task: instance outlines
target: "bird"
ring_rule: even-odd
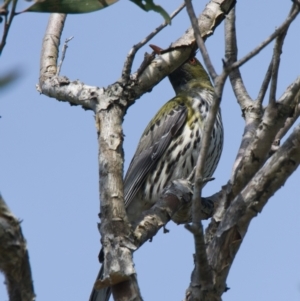
[[[171,180],[188,178],[195,166],[200,152],[204,127],[214,98],[214,88],[207,73],[193,53],[190,58],[168,76],[176,95],[166,103],[162,107],[148,124],[141,137],[124,179],[124,194],[125,206],[129,222],[133,224],[140,216],[142,212],[151,208],[159,198],[162,191]],[[211,136],[211,140],[204,169],[204,178],[211,177],[217,166],[222,152],[224,135],[220,109],[217,114]],[[111,293],[110,287],[98,291],[93,289],[89,301],[108,301]],[[191,215],[181,217],[180,223],[190,222]],[[101,269],[96,279],[102,279],[103,267]]]

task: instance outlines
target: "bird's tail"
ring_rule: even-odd
[[[109,287],[105,287],[105,288],[98,290],[93,289],[90,296],[89,301],[108,301],[111,295],[111,288]],[[99,272],[96,280],[101,279],[103,275],[103,266],[101,266],[101,268]]]

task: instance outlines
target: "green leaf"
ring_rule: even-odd
[[[96,11],[104,8],[118,1],[119,0],[37,0],[35,4],[34,4],[22,12],[41,12],[54,13],[77,14],[86,13]]]
[[[152,10],[158,13],[160,13],[165,20],[168,24],[171,24],[171,19],[169,15],[160,5],[156,5],[153,1],[154,0],[129,0],[134,3],[143,9],[143,10],[148,11]]]

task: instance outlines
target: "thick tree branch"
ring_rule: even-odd
[[[286,120],[294,110],[298,100],[296,96],[300,88],[300,77],[298,77],[293,84],[289,86],[278,102],[277,106],[268,106],[265,111],[261,122],[256,132],[252,142],[244,151],[244,155],[241,159],[233,172],[231,180],[232,188],[229,199],[234,198],[265,162],[268,157],[268,155],[275,137],[279,130],[283,127]]]
[[[149,90],[162,79],[173,71],[189,58],[195,49],[195,39],[193,29],[189,28],[184,35],[181,36],[178,40],[171,44],[169,48],[162,52],[161,56],[158,56],[145,70],[136,81],[134,75],[133,78],[136,84],[131,87],[131,94],[134,95],[135,99],[140,97],[144,93]],[[201,35],[204,40],[209,36],[212,35],[216,27],[222,22],[226,15],[235,4],[235,0],[221,0],[217,1],[210,1],[198,18],[199,27],[201,28]]]
[[[125,112],[125,101],[122,95],[123,89],[117,84],[110,89],[105,90],[94,87],[85,86],[78,82],[70,82],[63,77],[57,77],[57,65],[58,47],[62,30],[64,24],[65,16],[60,14],[52,14],[50,18],[43,44],[41,59],[40,89],[45,94],[61,99],[64,97],[73,104],[79,104],[86,108],[95,110],[96,116],[96,123],[98,134],[99,147],[100,195],[102,216],[100,230],[103,240],[103,244],[104,254],[110,253],[116,255],[111,257],[111,261],[105,261],[104,270],[104,279],[108,279],[109,283],[117,283],[122,281],[131,279],[131,284],[135,283],[137,287],[135,272],[132,261],[132,253],[130,249],[132,233],[129,226],[124,206],[123,191],[123,154],[122,143],[123,139],[122,126],[123,117]]]
[[[296,170],[300,163],[300,125],[298,125],[290,136],[286,141],[272,157],[250,181],[244,189],[236,197],[226,212],[221,222],[213,239],[208,246],[207,253],[209,257],[209,261],[215,273],[215,284],[216,292],[220,297],[225,288],[226,278],[231,267],[232,263],[246,233],[251,220],[259,213],[272,195],[283,186],[288,177]]]
[[[80,105],[86,110],[96,110],[96,103],[104,97],[104,90],[100,88],[86,85],[78,80],[72,82],[66,77],[59,76],[54,76],[46,80],[41,86],[37,86],[37,90],[41,93],[48,96],[48,97],[55,98],[59,101],[71,103],[69,104],[73,105]]]
[[[55,13],[50,15],[48,23],[44,37],[42,45],[40,63],[40,79],[39,77],[40,86],[49,78],[54,77],[57,73],[57,64],[59,47],[61,36],[66,18],[66,14],[59,14]]]
[[[88,109],[95,110],[97,99],[100,99],[104,92],[103,90],[96,87],[87,86],[78,81],[70,82],[68,78],[59,76],[57,76],[57,70],[58,50],[61,36],[64,25],[67,16],[63,14],[51,14],[49,20],[47,28],[44,36],[41,53],[40,64],[40,73],[39,84],[37,87],[38,91],[50,97],[56,98],[58,100],[68,102],[73,105],[81,105],[83,108]]]
[[[127,88],[134,97],[136,99],[142,96],[146,92],[150,90],[159,82],[165,77],[172,72],[178,67],[184,63],[190,56],[193,51],[193,47],[189,46],[183,46],[173,49],[168,49],[154,59],[144,70],[137,78],[136,74],[132,74],[132,83],[128,84],[128,88]]]
[[[133,293],[137,299],[136,293],[138,296],[140,291],[134,291],[128,288],[135,283],[134,287],[137,287],[134,266],[132,260],[132,245],[133,238],[131,229],[128,222],[124,206],[123,187],[123,163],[124,157],[122,145],[123,139],[122,124],[124,113],[124,107],[110,104],[109,99],[104,99],[97,107],[96,123],[98,131],[99,153],[99,174],[100,202],[100,212],[101,221],[100,230],[104,256],[104,269],[103,280],[111,284],[116,284],[129,279],[127,289],[123,285],[124,293]],[[113,285],[111,289],[116,300],[118,288]],[[125,296],[118,295],[121,300]],[[106,103],[107,107],[102,105]]]
[[[134,238],[130,247],[133,253],[146,242],[154,237],[160,229],[166,225],[171,220],[179,225],[190,221],[191,214],[192,194],[193,196],[192,185],[188,180],[178,179],[168,184],[161,194],[159,200],[148,210],[143,212],[143,213],[133,226]],[[202,199],[202,219],[207,219],[212,216],[214,209],[217,205],[217,200],[212,200],[208,199]],[[106,279],[98,279],[95,284],[95,288],[99,290],[112,284]]]
[[[183,224],[191,221],[191,212],[193,192],[190,181],[179,179],[171,182],[163,191],[159,199],[152,208],[144,212],[143,213],[134,230],[137,248],[139,247],[148,240],[153,238],[160,228],[164,226],[171,220],[177,224]],[[217,206],[217,200],[209,198],[205,199],[204,198],[200,201],[202,202],[201,214],[201,220],[210,218]]]
[[[31,301],[35,300],[35,295],[34,291],[28,252],[25,238],[23,236],[20,222],[10,211],[0,194],[0,271],[4,273],[9,299],[11,301]]]

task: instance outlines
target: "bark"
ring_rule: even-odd
[[[35,300],[35,296],[27,247],[26,241],[22,233],[21,222],[13,215],[0,194],[0,271],[4,273],[9,299],[11,301],[31,301]]]

